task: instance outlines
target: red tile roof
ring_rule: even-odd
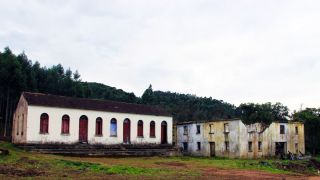
[[[29,105],[43,106],[50,107],[57,107],[64,108],[79,109],[112,112],[126,113],[137,114],[154,115],[159,116],[167,116],[171,117],[172,115],[162,108],[155,106],[146,105],[129,103],[120,102],[105,100],[99,100],[80,98],[60,96],[47,94],[37,93],[23,92],[22,95],[25,98]]]

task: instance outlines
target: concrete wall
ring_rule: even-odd
[[[172,144],[172,117],[133,114],[109,112],[105,112],[97,111],[50,107],[32,106],[28,106],[27,121],[26,138],[24,142],[29,143],[77,143],[79,139],[79,120],[80,116],[85,115],[88,117],[88,143],[93,144],[118,144],[123,142],[123,123],[124,119],[129,118],[131,122],[131,144],[146,143],[153,143],[157,144],[161,143],[161,121],[167,121],[167,131],[168,143]],[[42,113],[47,113],[49,116],[49,134],[40,134],[40,117]],[[70,119],[69,134],[61,134],[61,130],[62,116],[66,114],[69,115]],[[96,118],[100,117],[103,119],[103,136],[96,136],[95,133]],[[117,120],[117,137],[110,137],[110,122],[113,117]],[[143,120],[144,124],[143,129],[143,138],[137,136],[137,124],[138,120]],[[155,120],[156,126],[155,130],[156,135],[153,139],[149,134],[150,130],[150,122]]]
[[[190,155],[203,156],[210,156],[210,142],[215,142],[215,155],[220,157],[241,158],[257,158],[271,156],[275,156],[275,148],[276,142],[286,142],[286,150],[296,154],[298,146],[298,151],[304,154],[305,153],[304,134],[304,124],[297,122],[282,123],[276,122],[272,123],[268,128],[259,123],[248,125],[244,125],[241,120],[233,119],[235,120],[223,120],[201,123],[195,124],[197,123],[181,124],[177,125],[177,145],[183,149],[183,142],[187,142],[189,147],[188,151]],[[196,134],[196,125],[201,125],[201,134]],[[284,125],[285,129],[285,133],[280,135],[280,125]],[[229,124],[229,132],[224,132],[224,125]],[[184,126],[187,126],[189,131],[187,135],[184,134]],[[197,150],[197,142],[201,142],[201,150]],[[229,142],[229,151],[226,151],[225,142]],[[252,142],[252,148],[249,152],[249,142]],[[296,126],[298,129],[298,134],[296,134]],[[259,142],[261,142],[261,147],[259,150]],[[210,130],[210,125],[211,127],[211,133]]]

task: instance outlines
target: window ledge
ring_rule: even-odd
[[[213,135],[215,133],[212,132],[210,132],[208,133]]]
[[[144,138],[144,136],[137,136],[137,138]]]
[[[110,135],[110,137],[117,137],[117,135]]]
[[[49,133],[41,133],[41,132],[38,134],[43,135],[49,135]]]
[[[70,136],[70,133],[61,133],[62,136]]]
[[[101,135],[97,135],[96,133],[95,137],[103,137],[102,133]]]
[[[156,138],[156,136],[150,136],[150,138]]]

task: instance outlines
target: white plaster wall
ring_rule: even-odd
[[[205,156],[206,154],[206,142],[207,144],[206,138],[205,140],[203,136],[204,132],[203,123],[197,123],[193,124],[177,125],[177,137],[178,147],[183,148],[183,143],[186,142],[188,143],[188,153],[198,156]],[[184,133],[184,126],[187,126],[188,128],[188,133],[186,136]],[[200,134],[197,134],[197,125],[200,125]],[[197,142],[200,142],[201,144],[201,150],[198,150]]]
[[[50,107],[34,106],[28,106],[27,143],[76,143],[79,139],[79,120],[80,116],[85,115],[88,117],[88,143],[93,144],[118,144],[123,142],[123,122],[126,118],[130,119],[131,125],[131,144],[144,143],[152,143],[161,144],[161,121],[167,121],[167,139],[169,144],[172,144],[172,117],[148,115],[121,113],[74,109]],[[49,116],[49,134],[40,134],[40,115],[46,112]],[[70,134],[66,135],[61,134],[61,120],[63,115],[68,114],[70,118],[70,123],[69,130]],[[101,137],[95,136],[95,132],[96,118],[100,116],[103,120],[103,134]],[[112,118],[117,119],[117,137],[110,137],[110,122]],[[137,122],[142,119],[144,123],[144,138],[137,138]],[[149,133],[150,131],[150,122],[153,120],[156,124],[155,132],[157,137],[151,139]]]

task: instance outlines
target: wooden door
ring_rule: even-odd
[[[213,157],[215,156],[215,142],[210,142],[210,156]]]
[[[81,116],[79,122],[79,142],[88,142],[88,118],[85,116]]]
[[[130,144],[130,121],[129,119],[125,119],[123,123],[123,143],[126,144]]]
[[[167,144],[167,124],[164,120],[161,124],[161,144]]]

